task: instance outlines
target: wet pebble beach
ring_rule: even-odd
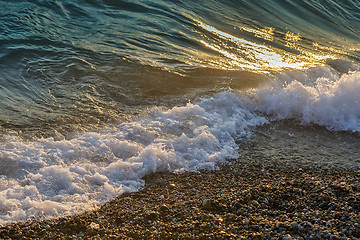
[[[172,239],[334,239],[360,239],[360,175],[358,169],[350,170],[332,170],[327,168],[299,166],[295,164],[280,163],[254,156],[252,159],[242,158],[232,161],[230,165],[220,166],[220,170],[181,174],[165,173],[156,173],[145,177],[146,185],[140,192],[124,194],[103,205],[97,210],[78,215],[48,220],[11,224],[0,229],[0,239]]]

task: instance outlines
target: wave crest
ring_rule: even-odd
[[[260,90],[256,93],[256,97],[261,103],[255,107],[257,111],[267,114],[272,120],[292,119],[296,119],[305,124],[318,124],[332,130],[341,131],[360,132],[360,71],[354,71],[340,76],[333,74],[328,74],[328,76],[318,77],[316,81],[311,84],[304,83],[297,80],[293,80],[281,88],[273,88],[264,90]]]

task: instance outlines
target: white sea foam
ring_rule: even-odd
[[[318,68],[307,72],[294,72],[285,74],[280,76],[281,80],[280,83],[285,83],[282,87],[274,86],[270,88],[259,90],[255,95],[256,102],[254,109],[268,115],[272,120],[291,119],[295,119],[299,120],[304,124],[317,124],[326,127],[331,130],[341,131],[360,132],[360,71],[355,71],[340,75],[333,69],[327,67]]]
[[[265,123],[266,119],[250,112],[244,106],[244,100],[232,92],[223,92],[213,97],[209,97],[181,107],[175,107],[169,110],[155,109],[150,110],[148,114],[130,122],[125,122],[114,128],[105,129],[98,132],[88,132],[67,140],[42,139],[32,142],[26,142],[15,136],[9,136],[5,143],[0,144],[0,162],[1,166],[0,191],[0,223],[5,224],[13,221],[26,220],[33,217],[40,218],[78,213],[90,209],[97,204],[104,202],[126,191],[135,191],[144,185],[142,178],[145,174],[157,171],[177,171],[207,169],[213,169],[216,163],[238,156],[236,141],[250,133],[250,128]]]
[[[10,134],[0,146],[0,224],[32,218],[45,218],[82,212],[108,200],[126,191],[136,191],[144,185],[142,176],[157,171],[171,171],[176,172],[215,168],[216,164],[238,156],[238,140],[250,135],[252,128],[269,122],[284,119],[298,119],[304,124],[319,124],[333,130],[360,132],[360,71],[354,71],[342,75],[333,68],[324,66],[306,71],[289,71],[277,76],[272,86],[257,90],[251,94],[246,95],[235,91],[227,90],[210,97],[202,98],[195,102],[170,109],[154,108],[138,118],[101,131],[84,133],[68,139],[56,140],[51,138],[28,142]]]

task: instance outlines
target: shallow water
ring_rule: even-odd
[[[158,0],[116,1],[55,1],[0,1],[0,223],[78,213],[104,202],[125,191],[135,191],[143,186],[142,176],[155,171],[192,171],[216,168],[216,164],[244,155],[248,146],[256,144],[254,150],[268,158],[281,155],[279,161],[297,161],[308,166],[326,165],[332,168],[359,169],[360,98],[358,94],[360,87],[360,4],[356,1],[272,1],[162,1]]]

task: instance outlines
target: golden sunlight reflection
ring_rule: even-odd
[[[286,47],[297,50],[296,54],[289,51],[274,48],[270,46],[253,42],[233,35],[200,22],[198,22],[198,26],[204,31],[208,33],[203,35],[206,38],[200,42],[205,46],[221,56],[216,60],[209,61],[213,64],[213,67],[219,67],[223,69],[238,69],[256,72],[262,72],[277,71],[285,69],[303,69],[320,64],[326,59],[335,57],[334,55],[324,54],[318,52],[301,49],[299,43],[303,38],[298,34],[287,32],[284,36]],[[241,30],[253,33],[255,37],[261,38],[270,41],[274,41],[274,29],[272,28],[257,29],[245,28],[238,28]]]
[[[313,46],[317,51],[317,49],[324,50],[332,52],[339,54],[348,54],[345,51],[337,50],[333,48],[322,46],[315,42],[314,41]],[[351,50],[353,49],[348,49]]]
[[[288,32],[286,33],[284,38],[286,42],[286,46],[292,48],[298,49],[298,47],[297,43],[301,40],[301,36],[300,34],[296,34],[291,32]]]
[[[254,29],[246,27],[241,27],[240,29],[244,31],[246,31],[254,34],[256,37],[271,41],[273,41],[274,35],[274,28],[270,27],[268,27],[260,29]]]

